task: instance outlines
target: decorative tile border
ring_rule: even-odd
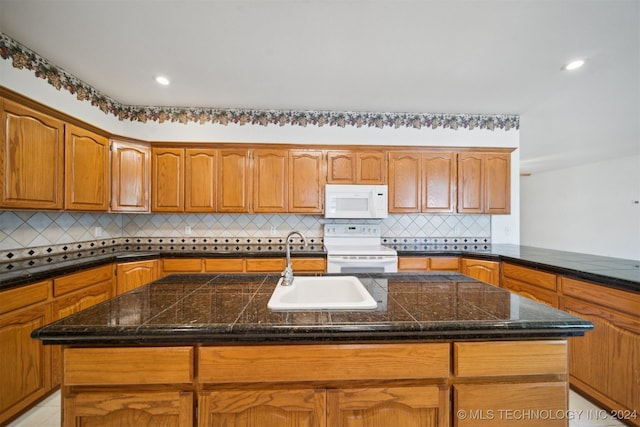
[[[286,249],[284,238],[202,238],[146,237],[144,238],[122,238],[81,242],[21,249],[0,251],[0,273],[58,264],[63,262],[105,255],[141,252],[162,252],[174,254],[186,253],[195,256],[204,253],[210,254],[251,253],[283,253]],[[491,240],[485,237],[425,238],[392,238],[382,237],[381,244],[399,251],[456,251],[461,250],[488,251],[491,247]],[[302,238],[292,238],[292,251],[313,254],[325,251],[323,238],[312,237],[307,239],[308,245],[304,248]]]
[[[122,121],[127,120],[133,122],[157,122],[215,124],[226,125],[230,123],[240,125],[283,126],[287,125],[304,127],[308,125],[341,127],[412,128],[477,129],[495,130],[502,129],[506,131],[519,128],[519,115],[492,115],[452,114],[368,112],[302,111],[239,109],[226,109],[191,107],[164,107],[124,105],[109,97],[60,68],[52,64],[36,53],[0,32],[0,57],[6,60],[11,60],[13,68],[34,71],[36,77],[44,79],[58,90],[63,89],[76,96],[79,101],[87,101],[106,114],[112,114]]]

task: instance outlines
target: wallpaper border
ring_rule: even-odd
[[[12,61],[12,66],[17,69],[33,71],[37,78],[44,79],[58,91],[64,90],[76,96],[77,100],[88,102],[107,115],[111,114],[121,121],[141,122],[174,123],[186,124],[190,123],[227,125],[232,124],[240,125],[283,126],[287,125],[305,127],[309,125],[319,126],[352,127],[398,128],[465,129],[506,130],[519,129],[519,115],[438,114],[426,113],[307,111],[280,110],[232,109],[217,108],[141,106],[124,105],[97,90],[3,33],[0,32],[0,58]]]

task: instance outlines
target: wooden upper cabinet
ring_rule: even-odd
[[[111,210],[122,212],[150,212],[151,162],[151,147],[146,143],[112,140],[111,145]]]
[[[184,191],[185,203],[184,210],[187,212],[215,212],[216,206],[217,160],[217,150],[213,149],[197,148],[185,149],[185,186]]]
[[[455,208],[455,154],[446,152],[441,153],[401,152],[390,152],[389,157],[389,212],[398,213],[436,212],[453,212]]]
[[[324,213],[324,181],[323,155],[322,151],[316,150],[291,150],[289,153],[289,180],[288,189],[289,193],[288,197],[289,203],[288,208],[288,212],[299,213]]]
[[[389,179],[389,194],[388,196],[390,213],[413,213],[420,212],[421,208],[421,196],[422,190],[421,181],[421,169],[422,167],[421,154],[416,152],[391,152],[389,156],[389,167],[388,171]]]
[[[107,138],[77,126],[65,124],[65,209],[70,210],[97,211],[107,211],[109,203],[110,178],[109,169],[109,142]]]
[[[506,214],[510,213],[510,153],[459,153],[458,158],[458,202],[457,213],[473,213]]]
[[[0,132],[0,141],[2,145],[0,151],[0,206],[4,208],[63,209],[64,147],[64,127],[63,122],[8,100],[0,99],[2,126]]]
[[[510,153],[489,153],[484,156],[485,167],[484,165],[485,193],[485,212],[491,214],[510,214]]]
[[[259,213],[270,212],[287,212],[288,204],[288,150],[257,149],[253,151],[253,212]]]
[[[152,211],[161,212],[180,212],[184,211],[184,197],[183,193],[184,173],[184,149],[168,148],[156,148],[155,146],[152,150]]]
[[[386,181],[386,173],[385,157],[383,152],[363,152],[346,150],[344,151],[327,151],[327,184],[384,184]]]
[[[354,152],[348,151],[329,151],[327,154],[327,178],[326,182],[329,184],[351,184],[355,183],[356,175],[356,157]]]
[[[386,183],[386,170],[385,153],[381,152],[358,152],[356,155],[356,184],[375,184],[377,185]]]
[[[218,183],[217,200],[218,212],[249,212],[249,183],[249,149],[221,149],[218,154]]]
[[[442,212],[453,213],[455,209],[456,171],[456,163],[455,154],[442,152],[444,153],[423,153],[422,158],[422,212]]]
[[[484,191],[483,168],[483,155],[479,153],[459,153],[457,162],[458,166],[457,175],[458,186],[457,199],[457,212],[462,213],[484,213],[483,193]]]

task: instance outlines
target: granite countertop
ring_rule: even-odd
[[[92,345],[228,343],[317,342],[364,342],[523,339],[554,338],[582,335],[594,327],[590,322],[507,291],[459,274],[369,274],[357,275],[378,302],[377,309],[357,311],[272,311],[267,308],[267,303],[280,276],[272,274],[223,274],[171,275],[99,304],[34,331],[32,336],[49,344]]]
[[[436,256],[457,255],[466,257],[508,262],[536,269],[594,282],[607,286],[634,292],[640,292],[640,260],[631,260],[532,247],[519,245],[505,244],[492,244],[487,249],[454,251],[426,251],[418,249],[414,250],[398,250],[399,256]]]
[[[503,244],[494,244],[479,248],[448,248],[426,249],[422,246],[394,245],[400,256],[457,256],[509,262],[537,269],[593,282],[627,291],[640,292],[640,261],[615,258],[517,245]],[[0,290],[7,289],[115,262],[128,262],[166,257],[204,258],[211,257],[285,257],[284,247],[275,247],[271,250],[254,250],[249,246],[240,251],[165,250],[131,251],[113,249],[98,251],[93,250],[72,253],[62,259],[55,259],[23,268],[2,271],[0,275]],[[326,256],[326,249],[320,243],[309,250],[293,249],[291,257]]]

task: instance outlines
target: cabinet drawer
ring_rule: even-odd
[[[502,281],[502,288],[513,291],[519,294],[537,301],[558,308],[558,294],[554,291],[553,291],[509,278],[504,277]]]
[[[59,278],[55,278],[53,282],[54,296],[62,295],[67,293],[85,288],[94,284],[113,280],[113,265],[108,265],[65,276]]]
[[[326,272],[326,262],[324,258],[291,258],[292,266],[294,272]]]
[[[617,311],[625,312],[634,316],[640,319],[640,294],[619,290],[605,286],[577,280],[564,277],[560,277],[562,292],[563,294],[594,303],[594,304],[611,308]]]
[[[502,272],[503,276],[551,290],[555,291],[557,290],[556,279],[556,275],[554,274],[540,271],[529,268],[518,266],[506,263],[503,263],[502,268]]]
[[[533,382],[535,383],[507,384],[466,384],[454,385],[453,408],[454,426],[460,427],[471,426],[475,427],[488,426],[530,427],[548,426],[567,427],[567,418],[560,415],[565,414],[568,408],[568,386],[566,382]]]
[[[204,260],[204,272],[243,272],[245,267],[245,260],[241,258],[224,258],[210,259],[208,258]]]
[[[315,345],[293,346],[282,345],[268,346],[249,346],[203,347],[198,352],[198,370],[200,380],[206,383],[232,383],[257,382],[349,380],[402,379],[420,379],[447,378],[449,374],[449,344],[444,343],[428,344],[343,345]]]
[[[37,283],[21,287],[0,292],[0,314],[7,313],[11,311],[31,305],[36,303],[45,301],[49,298],[51,286],[51,281],[43,281]]]
[[[193,347],[151,347],[135,348],[65,348],[64,353],[64,380],[66,385],[103,385],[126,384],[154,384],[191,383],[194,377],[192,364],[193,358]]]
[[[398,271],[428,271],[429,265],[429,258],[425,257],[398,257]]]
[[[283,270],[286,266],[286,262],[285,258],[250,258],[246,260],[246,272],[279,272]]]
[[[163,259],[163,271],[171,273],[172,272],[180,273],[183,272],[202,272],[202,259],[185,259],[178,258],[174,259]]]
[[[454,374],[458,377],[480,377],[503,376],[537,375],[552,374],[563,375],[567,373],[567,342],[563,340],[551,341],[511,342],[476,342],[454,343]]]
[[[429,263],[429,269],[433,271],[459,271],[459,257],[431,257]]]

